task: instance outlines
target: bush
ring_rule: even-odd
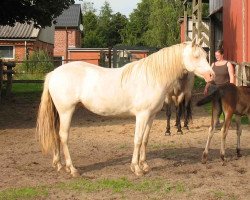
[[[51,57],[44,51],[36,51],[38,52],[33,52],[30,56],[28,60],[27,59],[21,64],[16,67],[16,79],[31,80],[39,79],[43,79],[46,73],[47,73],[53,70],[54,68],[54,66],[52,62],[51,61]]]
[[[206,84],[205,80],[199,77],[195,76],[194,87],[194,89],[202,89],[203,88],[204,89]]]

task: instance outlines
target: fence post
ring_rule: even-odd
[[[6,97],[10,97],[12,88],[12,76],[13,72],[12,68],[16,67],[15,66],[15,63],[13,62],[8,62],[4,64],[7,66],[7,78],[6,93]]]
[[[1,101],[2,94],[3,82],[3,62],[0,58],[0,103]]]

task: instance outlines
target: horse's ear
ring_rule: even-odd
[[[192,47],[194,47],[196,43],[196,39],[195,37],[192,41]]]
[[[203,38],[200,38],[198,41],[198,45],[201,46],[203,42]]]

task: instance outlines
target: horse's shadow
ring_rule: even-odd
[[[149,165],[152,165],[152,169],[158,171],[165,169],[170,165],[174,167],[189,165],[201,163],[201,158],[204,148],[192,147],[190,148],[167,148],[159,150],[149,151],[147,155]],[[83,165],[77,166],[81,173],[84,173],[103,169],[103,168],[120,165],[130,165],[132,153],[131,155],[126,155],[118,158],[110,159],[106,161],[98,162],[88,165]],[[220,149],[210,149],[208,162],[216,162],[220,165]],[[237,159],[236,156],[236,150],[232,148],[226,150],[226,156],[229,161]],[[162,165],[158,166],[153,166],[152,163],[154,159],[163,159]],[[243,156],[250,155],[250,149],[242,149]]]

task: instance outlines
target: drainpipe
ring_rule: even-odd
[[[27,60],[27,41],[25,40],[24,44],[25,42],[25,57]]]
[[[66,26],[66,62],[65,63],[69,62],[68,61],[68,29]]]
[[[243,40],[242,38],[243,55],[243,62],[246,62],[246,1],[244,0],[242,0],[242,14],[243,12],[242,17],[242,26],[243,38],[242,36]]]

